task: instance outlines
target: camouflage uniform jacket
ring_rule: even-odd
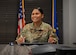
[[[27,37],[25,38],[26,40],[25,41],[30,43],[37,42],[48,42],[48,37],[49,39],[50,35],[54,35],[52,36],[56,38],[57,36],[53,33],[53,29],[52,28],[49,24],[42,22],[42,24],[37,28],[34,27],[33,23],[26,24],[23,29],[21,33],[19,34],[23,36],[23,37]]]

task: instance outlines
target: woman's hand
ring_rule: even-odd
[[[58,43],[57,42],[56,38],[53,37],[49,37],[48,42],[49,43],[54,44]]]
[[[26,42],[25,41],[25,37],[20,37],[16,40],[17,44],[19,44]]]

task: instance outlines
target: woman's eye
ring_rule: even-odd
[[[37,16],[39,13],[36,13]]]
[[[33,13],[30,15],[38,15],[40,13]]]

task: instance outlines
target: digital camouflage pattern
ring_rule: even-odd
[[[53,33],[53,29],[52,28],[49,24],[42,22],[42,23],[39,27],[35,28],[33,24],[33,23],[26,24],[21,33],[19,34],[23,36],[23,37],[27,37],[25,38],[26,40],[25,41],[29,43],[38,42],[48,42],[48,38],[51,36],[55,38],[56,38],[56,42],[57,41],[57,37],[56,34]],[[20,37],[19,35],[17,38]]]

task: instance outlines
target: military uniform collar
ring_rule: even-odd
[[[40,26],[37,28],[35,28],[33,23],[32,21],[31,28],[31,29],[42,30],[42,27],[44,22],[42,22]]]

